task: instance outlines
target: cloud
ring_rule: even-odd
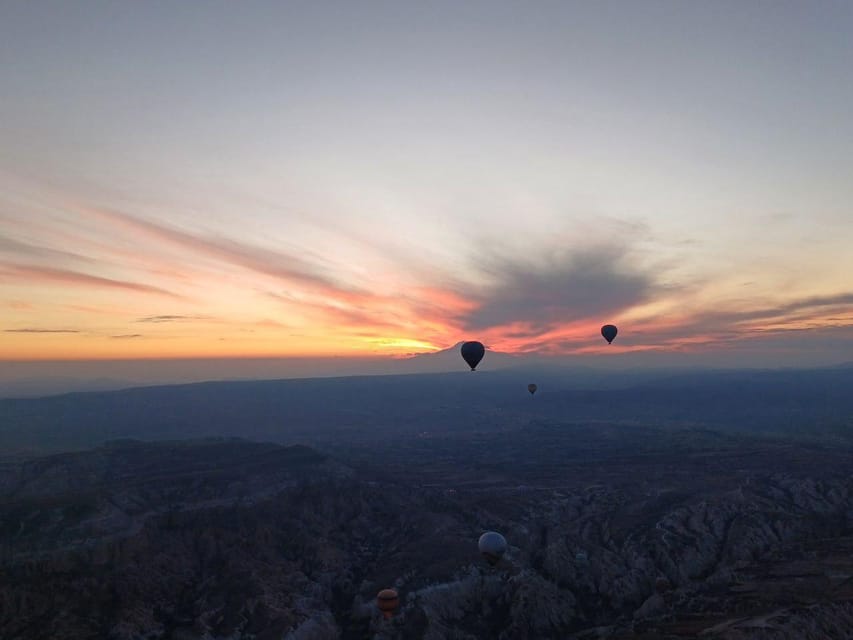
[[[30,258],[53,260],[59,259],[66,260],[68,259],[90,263],[94,261],[86,256],[76,253],[39,246],[13,239],[7,236],[0,235],[0,253],[20,255]]]
[[[617,348],[655,348],[675,351],[682,350],[700,350],[715,346],[723,347],[776,336],[787,336],[793,348],[797,343],[807,344],[808,335],[835,328],[853,328],[853,293],[841,293],[836,295],[811,296],[775,303],[767,301],[750,309],[736,308],[733,302],[728,303],[729,308],[719,301],[711,308],[707,303],[690,309],[687,313],[670,316],[666,314],[620,327]],[[569,338],[556,345],[564,351],[585,350],[584,342]],[[744,306],[739,300],[737,307]]]
[[[135,292],[152,293],[173,298],[181,298],[181,296],[161,288],[144,284],[101,277],[70,270],[10,263],[0,263],[0,277],[4,276],[36,281],[126,290]]]
[[[22,328],[20,329],[5,329],[4,332],[9,333],[24,333],[47,334],[72,334],[81,333],[77,330],[59,329],[26,328]]]
[[[264,318],[255,322],[255,326],[270,328],[289,328],[289,325],[273,319],[268,318]]]
[[[746,332],[765,331],[789,328],[803,328],[798,325],[806,322],[815,322],[817,326],[827,326],[829,320],[841,325],[850,324],[853,319],[853,292],[824,296],[808,296],[775,304],[767,303],[752,309],[711,309],[695,312],[676,330],[680,334],[692,335],[706,332],[729,333],[728,337],[734,339]],[[847,318],[832,316],[846,313],[852,316]]]
[[[829,296],[811,296],[787,302],[780,305],[771,306],[755,310],[740,312],[731,312],[726,314],[733,319],[746,320],[780,317],[805,312],[811,313],[819,311],[823,314],[828,309],[843,309],[848,308],[853,313],[853,291]]]
[[[414,274],[407,263],[404,276],[382,279],[385,289],[368,284],[350,287],[345,270],[338,278],[333,265],[321,256],[296,248],[267,248],[240,241],[177,228],[116,211],[90,210],[91,214],[122,230],[176,247],[196,263],[209,259],[281,280],[281,285],[259,284],[255,290],[296,310],[299,320],[339,336],[407,339],[416,335],[433,345],[451,344],[461,337],[476,337],[508,351],[583,352],[602,348],[598,326],[614,320],[622,330],[613,351],[652,349],[697,349],[729,344],[764,331],[853,323],[849,316],[853,293],[792,299],[722,298],[711,281],[693,280],[672,285],[666,282],[673,273],[681,273],[666,245],[641,224],[612,221],[600,232],[597,225],[568,236],[553,237],[551,243],[570,250],[540,251],[532,256],[520,254],[518,245],[490,243],[479,250],[479,275],[466,270]],[[138,318],[139,323],[164,323],[211,319],[201,315],[162,314]],[[397,281],[397,291],[388,288],[391,281]],[[744,281],[756,278],[744,273]]]
[[[115,339],[131,339],[140,338],[144,336],[141,334],[123,334],[121,335],[114,335],[110,336],[110,338]]]
[[[320,259],[308,260],[303,256],[269,249],[225,238],[195,234],[145,220],[115,210],[89,209],[89,213],[131,229],[135,232],[142,233],[209,257],[265,275],[305,285],[321,294],[340,299],[348,299],[365,295],[366,291],[343,285],[317,263]]]
[[[12,309],[21,310],[29,310],[34,309],[34,305],[29,302],[18,300],[12,300],[5,303],[5,306]]]
[[[318,326],[333,327],[336,333],[370,331],[377,335],[405,336],[414,331],[431,334],[439,344],[450,338],[464,319],[461,312],[471,310],[476,304],[456,282],[451,286],[415,285],[398,292],[379,292],[369,284],[364,287],[345,286],[333,277],[323,261],[312,256],[254,246],[248,243],[173,228],[166,223],[145,220],[119,211],[96,209],[88,212],[122,231],[179,247],[190,259],[207,258],[243,268],[284,281],[279,293],[267,293],[271,298],[296,306]],[[201,315],[158,314],[136,319],[140,323],[171,323],[207,319]],[[38,276],[58,278],[60,273],[39,268]],[[66,271],[61,277],[75,278]],[[78,283],[85,275],[76,276]],[[96,282],[87,278],[87,284]]]
[[[155,323],[178,322],[188,320],[209,320],[210,316],[192,315],[156,315],[154,316],[150,316],[137,319],[135,322],[148,323]]]
[[[486,270],[497,282],[490,289],[470,294],[479,304],[463,317],[467,329],[484,329],[522,323],[530,335],[542,333],[561,325],[593,318],[605,320],[621,311],[648,300],[662,289],[651,271],[631,263],[630,254],[626,247],[612,245],[586,248],[574,253],[554,256],[540,263],[527,262],[504,258],[493,259]],[[516,327],[513,331],[518,334],[526,332]]]
[[[408,334],[409,331],[444,323],[449,315],[448,310],[438,308],[431,300],[404,295],[383,295],[375,293],[366,293],[360,296],[352,296],[347,300],[299,300],[289,295],[269,291],[264,293],[271,299],[289,304],[298,303],[303,311],[317,323],[331,324],[339,332],[347,331],[357,336],[366,331],[372,336]]]

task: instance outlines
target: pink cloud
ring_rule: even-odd
[[[66,284],[80,286],[119,289],[136,292],[157,294],[173,298],[182,298],[176,294],[161,288],[140,283],[111,279],[68,270],[30,265],[25,265],[6,263],[0,263],[0,276],[7,281],[23,280],[32,282]]]

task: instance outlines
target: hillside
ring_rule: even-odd
[[[840,630],[853,631],[850,551],[853,547],[853,488],[850,450],[697,431],[601,424],[545,424],[506,431],[419,437],[402,447],[393,443],[330,455],[308,449],[232,440],[148,443],[122,440],[94,450],[7,463],[0,470],[0,572],[0,636],[11,638],[254,638],[327,639],[484,638],[694,638],[743,638],[761,628],[773,638],[823,638]],[[504,532],[511,550],[497,570],[485,565],[476,552],[476,537],[488,528]],[[372,601],[377,590],[392,585],[401,593],[401,609],[392,621],[383,621]]]
[[[596,376],[576,372],[519,370],[264,381],[217,382],[127,389],[122,391],[78,393],[34,399],[0,400],[0,449],[6,456],[86,448],[117,438],[160,439],[236,436],[277,442],[323,445],[345,441],[354,445],[412,436],[425,431],[456,433],[485,428],[499,430],[541,420],[566,422],[603,421],[656,425],[701,426],[739,433],[765,432],[797,437],[849,439],[853,409],[853,367],[796,371],[705,372],[690,375],[650,374]],[[541,387],[533,399],[526,390],[526,384],[535,378]]]

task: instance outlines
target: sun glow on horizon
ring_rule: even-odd
[[[738,7],[736,23],[712,6],[695,3],[660,12],[642,3],[621,3],[618,12],[583,3],[558,3],[533,12],[521,5],[444,5],[337,7],[334,15],[302,5],[174,7],[134,2],[100,13],[81,3],[64,8],[61,20],[43,3],[19,3],[2,12],[0,40],[17,61],[0,70],[0,360],[75,358],[404,357],[412,352],[431,353],[472,337],[504,353],[555,355],[676,353],[784,352],[788,358],[853,359],[853,250],[853,147],[846,143],[853,135],[853,42],[839,26],[853,23],[846,6],[798,7]],[[618,341],[609,350],[597,332],[605,322],[620,326]],[[419,24],[419,37],[410,43],[410,24]]]

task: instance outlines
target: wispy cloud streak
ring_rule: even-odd
[[[0,235],[0,254],[9,254],[18,256],[22,256],[26,259],[53,261],[59,260],[63,261],[70,260],[89,263],[95,262],[90,257],[82,254],[40,246],[14,239],[7,236]]]
[[[196,234],[146,220],[119,211],[98,209],[89,211],[92,214],[163,241],[167,241],[184,249],[265,275],[304,285],[321,294],[344,299],[356,298],[368,292],[343,285],[330,274],[325,272],[319,265],[302,257],[249,244],[230,239]]]
[[[4,277],[11,281],[27,280],[44,283],[52,283],[126,290],[131,292],[156,294],[179,299],[183,297],[170,291],[151,285],[121,280],[117,280],[64,269],[9,263],[0,263],[0,278]]]
[[[150,316],[137,319],[136,322],[143,323],[164,323],[185,321],[194,320],[209,320],[210,316],[192,315],[156,315],[154,316]]]
[[[4,333],[18,333],[41,334],[72,334],[81,333],[77,330],[61,329],[24,328],[18,329],[5,329]]]

